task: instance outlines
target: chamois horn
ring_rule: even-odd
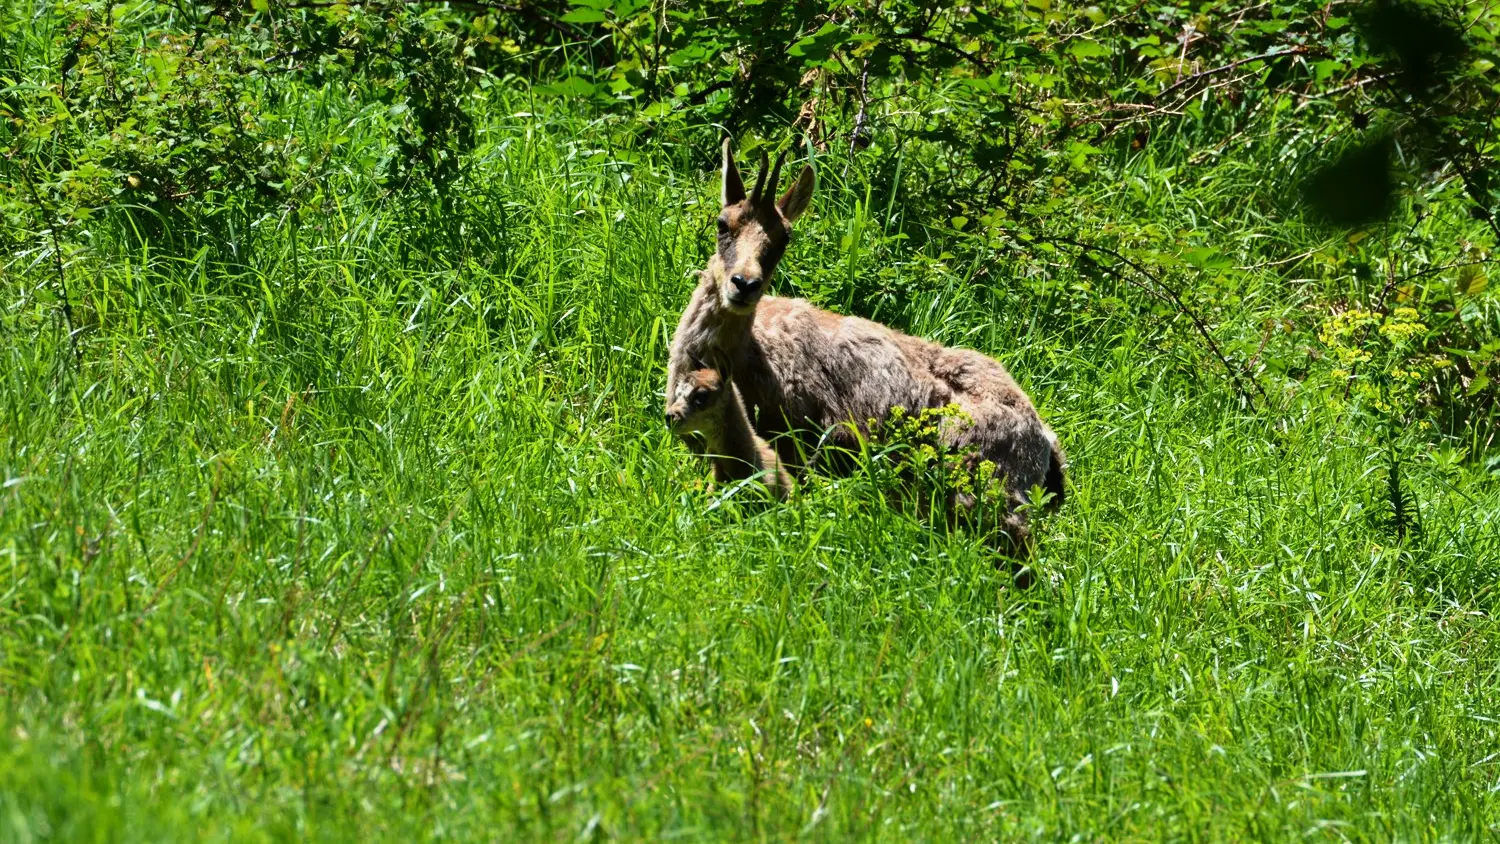
[[[782,168],[787,156],[787,150],[783,149],[778,155],[771,173],[768,184],[769,192],[765,200],[768,204],[774,201],[778,187]]]
[[[763,148],[760,153],[760,164],[754,188],[750,195],[751,204],[757,204],[761,203],[768,170],[768,155]]]

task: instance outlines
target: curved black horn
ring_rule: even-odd
[[[768,155],[763,148],[760,154],[760,166],[755,185],[750,197],[752,204],[757,204],[761,202],[766,180],[768,169]]]
[[[770,202],[774,199],[779,183],[782,168],[787,156],[787,150],[783,149],[778,155],[770,175],[768,184],[769,192],[766,197],[766,202]]]

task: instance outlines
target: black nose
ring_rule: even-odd
[[[732,276],[730,280],[737,290],[742,293],[749,294],[754,293],[760,289],[762,285],[762,278],[756,278],[746,279],[741,275],[737,274]]]

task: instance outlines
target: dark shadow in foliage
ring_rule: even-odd
[[[1300,192],[1310,217],[1327,224],[1350,227],[1365,225],[1387,218],[1395,209],[1394,145],[1399,138],[1404,148],[1420,157],[1457,163],[1462,151],[1455,149],[1450,127],[1428,113],[1433,105],[1449,98],[1454,86],[1454,74],[1468,50],[1461,27],[1440,7],[1402,0],[1376,0],[1361,7],[1354,15],[1359,35],[1369,51],[1380,58],[1380,71],[1386,75],[1391,94],[1389,107],[1399,116],[1391,131],[1370,140],[1351,143],[1312,173]],[[1459,168],[1476,206],[1483,207],[1483,172]],[[1368,123],[1367,115],[1356,115],[1355,127],[1362,130]]]
[[[1379,0],[1363,7],[1356,13],[1355,18],[1359,34],[1372,51],[1384,57],[1398,74],[1401,83],[1413,93],[1419,93],[1443,82],[1445,77],[1455,69],[1467,51],[1461,28],[1435,7],[1394,0]]]
[[[1472,66],[1470,57],[1495,58],[1495,45],[1480,29],[1469,30],[1461,7],[1409,0],[1370,0],[1353,14],[1362,49],[1372,60],[1359,69],[1360,108],[1353,118],[1356,131],[1369,125],[1372,111],[1384,128],[1376,140],[1352,143],[1303,183],[1298,197],[1307,216],[1335,226],[1355,226],[1377,221],[1397,212],[1393,194],[1400,175],[1392,168],[1395,145],[1400,144],[1403,168],[1417,174],[1456,175],[1472,218],[1483,221],[1495,238],[1500,241],[1500,220],[1494,187],[1495,154],[1485,139],[1490,138],[1495,99],[1490,76]],[[1415,297],[1429,331],[1424,340],[1429,352],[1449,354],[1454,365],[1438,372],[1433,381],[1443,427],[1451,433],[1486,427],[1477,421],[1490,418],[1498,405],[1489,347],[1489,329],[1461,314],[1473,301],[1472,276],[1459,284],[1418,282]],[[1390,305],[1387,288],[1372,305],[1383,311]],[[1473,275],[1484,276],[1475,265]]]
[[[1393,171],[1394,143],[1388,135],[1371,140],[1349,145],[1315,170],[1304,186],[1303,199],[1311,216],[1323,222],[1338,226],[1361,226],[1384,219],[1394,210],[1396,179]]]

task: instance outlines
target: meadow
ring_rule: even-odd
[[[368,114],[325,88],[280,104],[304,146],[352,149],[345,173],[318,185],[322,211],[248,217],[202,238],[128,214],[85,222],[68,249],[41,231],[0,266],[0,838],[19,841],[321,838],[686,839],[1190,839],[1468,840],[1500,833],[1500,628],[1494,618],[1500,559],[1500,488],[1477,426],[1381,425],[1313,372],[1263,373],[1270,397],[1247,393],[1217,365],[1189,320],[1142,306],[1140,283],[1051,253],[977,250],[944,221],[911,216],[899,187],[875,191],[853,148],[834,143],[817,157],[819,188],[774,281],[775,290],[998,357],[1030,393],[1070,456],[1068,501],[1038,526],[1037,586],[1017,590],[983,546],[886,504],[869,475],[813,478],[787,503],[757,506],[744,488],[706,489],[707,470],[661,423],[666,343],[712,244],[718,192],[712,149],[655,138],[613,147],[600,115],[511,80],[486,89],[461,188],[421,206],[395,201],[360,162]],[[1109,172],[1071,197],[1095,219],[1190,233],[1244,273],[1211,330],[1225,349],[1264,347],[1315,348],[1318,325],[1363,282],[1327,263],[1284,259],[1348,242],[1283,214],[1266,181],[1286,135],[1247,142],[1209,159],[1188,129],[1100,159]],[[1439,206],[1415,225],[1481,237],[1477,221]]]

